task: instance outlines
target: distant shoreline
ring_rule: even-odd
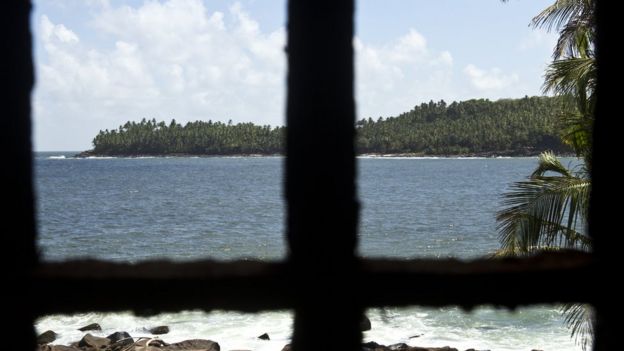
[[[477,158],[490,158],[513,157],[535,157],[548,150],[504,150],[500,151],[495,151],[479,152],[460,154],[437,154],[415,153],[356,153],[356,157],[383,158]],[[96,153],[91,150],[87,150],[73,155],[74,158],[110,157],[133,158],[145,158],[149,157],[160,158],[178,158],[199,157],[203,158],[214,157],[285,157],[284,153],[260,154],[234,154],[197,154],[179,153],[157,154],[126,153],[122,154],[100,154]],[[555,153],[559,157],[574,157],[574,153]]]

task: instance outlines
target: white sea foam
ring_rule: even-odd
[[[52,156],[49,156],[48,159],[66,159],[66,156],[64,155],[56,155]]]
[[[76,329],[91,323],[98,323],[104,329],[100,332],[90,332],[97,336],[105,336],[117,331],[126,331],[134,337],[151,337],[146,328],[162,325],[170,326],[170,332],[159,337],[169,343],[196,338],[213,340],[219,343],[223,351],[236,350],[275,351],[290,343],[293,314],[289,311],[279,311],[248,314],[234,312],[216,311],[209,313],[198,311],[163,314],[151,317],[138,317],[128,313],[91,313],[68,316],[62,315],[45,316],[37,321],[36,328],[38,333],[51,329],[60,335],[55,344],[67,344],[79,340],[85,333]],[[372,324],[372,329],[363,333],[365,342],[372,341],[387,345],[398,343],[405,343],[412,346],[440,347],[449,346],[462,350],[471,348],[504,351],[524,351],[536,348],[545,350],[578,351],[581,349],[574,345],[565,329],[555,330],[546,330],[528,327],[522,319],[522,314],[516,317],[510,312],[506,312],[505,318],[519,318],[513,322],[493,323],[491,313],[486,311],[480,319],[456,310],[448,310],[441,312],[435,310],[427,311],[417,308],[389,309],[371,309],[366,312]],[[435,315],[441,313],[447,315],[448,323],[441,323]],[[269,342],[257,338],[265,332],[270,336]]]
[[[247,314],[234,312],[216,311],[209,313],[198,311],[187,311],[183,312],[163,314],[151,317],[137,317],[130,313],[92,313],[72,315],[55,315],[43,317],[37,321],[35,326],[38,333],[48,330],[54,330],[59,336],[55,343],[65,345],[81,339],[85,332],[81,332],[76,329],[91,323],[99,323],[103,331],[90,331],[91,334],[104,337],[117,331],[125,331],[135,338],[142,337],[153,337],[144,329],[162,325],[170,326],[170,333],[159,336],[163,340],[170,343],[191,339],[206,339],[218,342],[223,350],[239,350],[243,349],[260,351],[279,350],[289,343],[292,331],[292,314],[286,311]],[[257,338],[264,333],[268,334],[271,339],[267,341]]]

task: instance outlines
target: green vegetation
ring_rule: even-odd
[[[587,251],[592,250],[592,241],[586,232],[591,185],[592,147],[592,132],[594,120],[595,92],[597,71],[594,52],[595,27],[594,0],[556,0],[553,4],[536,16],[532,23],[536,27],[556,28],[559,32],[559,38],[553,53],[553,61],[546,70],[544,89],[558,95],[571,97],[570,104],[561,115],[562,140],[573,149],[577,156],[585,162],[578,170],[570,170],[563,166],[555,156],[549,153],[540,154],[538,167],[527,180],[515,183],[505,197],[505,208],[497,214],[503,255],[528,255],[545,250],[572,249]],[[591,306],[583,304],[567,304],[563,309],[566,323],[584,350],[588,349],[594,335],[594,320]]]
[[[285,132],[284,127],[257,126],[251,123],[242,123],[234,125],[230,122],[226,124],[221,122],[203,121],[190,122],[183,126],[172,120],[168,125],[164,122],[158,122],[154,119],[150,121],[143,119],[140,123],[128,122],[116,130],[108,131],[101,131],[93,140],[94,149],[90,154],[101,155],[172,155],[179,154],[212,155],[255,154],[273,154],[282,152]]]
[[[474,154],[495,155],[528,155],[550,150],[560,153],[568,153],[572,150],[562,143],[558,133],[557,118],[570,104],[565,97],[526,97],[521,99],[508,99],[493,101],[483,99],[452,103],[448,106],[445,101],[424,103],[410,111],[396,117],[373,119],[364,119],[356,123],[357,135],[357,148],[359,153],[442,155],[469,155]],[[260,154],[275,154],[284,151],[285,127],[257,126],[251,123],[191,122],[183,126],[173,121],[169,124],[145,119],[139,123],[129,122],[115,130],[101,131],[93,141],[94,147],[92,155],[156,155],[183,154],[206,155]]]
[[[526,97],[521,99],[504,99],[493,102],[483,99],[452,103],[448,105],[443,101],[436,103],[432,101],[421,105],[408,112],[395,117],[374,121],[370,119],[357,122],[357,141],[358,151],[362,153],[418,153],[428,155],[455,155],[501,153],[511,155],[535,154],[541,151],[550,150],[561,152],[571,151],[560,140],[557,130],[557,115],[563,111],[566,105],[566,98],[538,97]]]

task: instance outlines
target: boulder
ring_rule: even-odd
[[[191,340],[188,340],[176,343],[170,344],[162,348],[161,350],[166,351],[220,351],[220,347],[219,344],[213,341],[200,339],[195,339]]]
[[[37,344],[40,345],[47,344],[52,342],[56,340],[57,335],[54,331],[50,330],[48,330],[37,336]]]
[[[134,343],[134,351],[161,351],[161,348],[168,345],[165,342],[159,339],[151,338],[143,338]]]
[[[395,344],[388,346],[388,349],[392,351],[402,351],[407,350],[411,347],[410,346],[404,343],[399,343]]]
[[[115,332],[115,333],[108,335],[106,338],[110,340],[110,344],[116,346],[113,348],[123,347],[128,346],[134,344],[134,340],[129,333],[125,332]]]
[[[166,334],[170,332],[170,330],[168,326],[158,326],[148,330],[149,332],[150,333],[154,335],[159,335]]]
[[[360,331],[366,331],[371,330],[371,323],[369,319],[365,316],[362,316],[362,318],[360,322]]]
[[[67,346],[59,345],[38,345],[38,346],[35,351],[85,351],[76,347]]]
[[[59,345],[53,345],[51,351],[83,351],[81,349],[69,346]]]
[[[134,345],[137,346],[146,346],[163,347],[169,345],[162,340],[157,338],[141,338],[141,339],[135,342]]]
[[[259,336],[258,335],[258,339],[265,340],[270,340],[270,338],[268,334],[266,333],[263,334]]]
[[[124,341],[129,344],[134,344],[134,340],[132,338],[129,333],[123,332],[115,332],[105,338],[111,341],[111,345],[112,344],[119,342]]]
[[[90,324],[78,329],[80,331],[100,331],[102,330],[101,326],[97,323],[94,323]]]
[[[80,348],[98,350],[106,347],[111,344],[111,340],[107,338],[100,337],[94,336],[88,333],[79,341],[77,346]]]
[[[292,351],[291,344],[286,344],[282,349],[281,351]]]
[[[371,341],[372,342],[367,342],[362,344],[362,350],[365,351],[389,351],[389,350],[386,346],[378,344],[378,343]]]

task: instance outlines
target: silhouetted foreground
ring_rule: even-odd
[[[494,102],[482,99],[448,104],[443,101],[423,104],[396,117],[360,120],[356,124],[357,135],[356,144],[358,154],[407,154],[417,156],[531,156],[550,149],[557,153],[570,153],[571,149],[561,143],[557,125],[558,117],[566,107],[570,108],[565,97],[526,97],[521,99],[507,99]],[[90,156],[239,155],[264,155],[283,154],[286,127],[257,126],[251,123],[229,123],[196,121],[182,125],[173,120],[168,123],[142,119],[141,123],[128,122],[117,129],[101,131],[93,140],[94,149],[78,155],[84,157]]]

